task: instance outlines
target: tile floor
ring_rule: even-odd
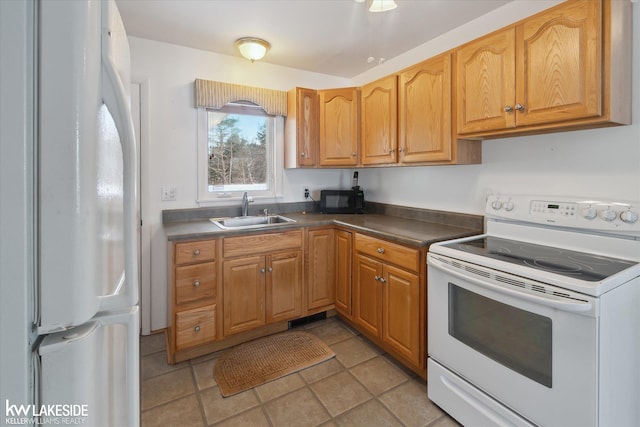
[[[164,334],[156,334],[141,338],[141,423],[143,427],[160,426],[296,426],[347,426],[351,427],[406,426],[453,427],[460,425],[427,399],[425,381],[401,366],[379,348],[359,335],[336,317],[299,327],[318,336],[334,350],[336,357],[322,363],[228,398],[222,398],[213,376],[213,369],[220,352],[171,366],[166,363]]]

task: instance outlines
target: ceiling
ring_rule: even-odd
[[[273,64],[331,75],[351,78],[384,61],[399,55],[513,0],[396,0],[398,7],[392,11],[377,13],[367,12],[367,4],[350,0],[116,0],[128,35],[229,55],[239,56],[233,42],[240,37],[258,37],[269,41],[272,47],[263,61]]]

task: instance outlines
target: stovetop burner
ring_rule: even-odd
[[[636,264],[636,262],[603,256],[517,241],[490,236],[480,237],[480,238],[457,243],[455,242],[443,244],[443,246],[507,262],[582,280],[593,282],[597,282],[605,279]]]

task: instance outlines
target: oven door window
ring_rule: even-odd
[[[551,389],[552,383],[552,322],[550,318],[533,313],[502,303],[467,290],[449,282],[449,334],[463,343],[495,361]]]

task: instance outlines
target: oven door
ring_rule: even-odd
[[[598,300],[590,297],[473,264],[430,253],[428,259],[428,345],[429,357],[499,402],[535,424],[549,426],[590,426],[596,423],[597,352]]]

